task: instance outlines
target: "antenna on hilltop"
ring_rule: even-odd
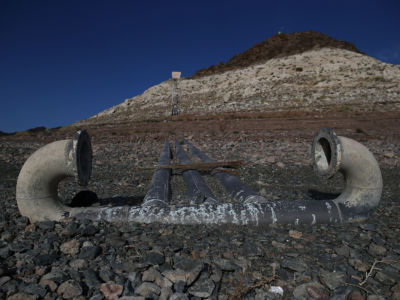
[[[177,89],[178,81],[181,76],[181,72],[175,71],[172,72],[173,85],[172,98],[172,102],[171,115],[178,115],[178,87]]]

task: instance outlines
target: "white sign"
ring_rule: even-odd
[[[175,71],[173,71],[172,74],[172,78],[175,79],[179,79],[181,76],[181,72]]]

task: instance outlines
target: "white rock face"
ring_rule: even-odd
[[[241,69],[195,79],[181,79],[178,86],[179,92],[179,112],[183,114],[215,114],[227,112],[264,112],[282,110],[299,110],[312,111],[326,109],[330,107],[346,110],[350,109],[359,110],[389,110],[400,108],[400,66],[387,64],[365,55],[345,50],[333,48],[322,48],[283,58],[272,59],[264,63]],[[139,120],[156,118],[170,115],[172,88],[173,80],[168,80],[146,90],[143,94],[126,100],[122,103],[79,123],[126,120]]]

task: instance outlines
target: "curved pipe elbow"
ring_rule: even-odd
[[[313,141],[312,150],[312,155],[316,174],[323,178],[330,178],[338,171],[343,174],[345,181],[345,187],[340,196],[332,201],[337,205],[340,214],[342,222],[362,221],[369,217],[378,205],[381,197],[383,183],[380,169],[378,164],[372,153],[363,145],[349,138],[337,136],[332,129],[322,128],[316,134]]]
[[[60,181],[67,177],[75,177],[78,183],[84,186],[88,183],[91,173],[92,152],[90,139],[86,131],[78,131],[74,139],[57,141],[46,145],[34,152],[27,160],[19,173],[16,190],[16,198],[18,207],[21,215],[26,216],[33,222],[48,220],[59,220],[67,216],[70,208],[62,204],[58,196],[58,185]]]

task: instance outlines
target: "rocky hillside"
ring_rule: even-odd
[[[265,41],[257,44],[244,52],[237,55],[232,58],[227,62],[197,71],[194,75],[188,78],[193,79],[215,74],[219,74],[231,70],[248,67],[249,66],[262,63],[274,58],[280,58],[302,53],[311,50],[315,50],[325,48],[337,48],[362,53],[355,46],[348,42],[334,39],[326,35],[313,31],[308,31],[306,32],[297,32],[289,34],[284,33],[277,35],[275,35]]]
[[[361,53],[344,49],[325,47],[304,52],[280,58],[274,58],[257,64],[220,73],[196,78],[184,78],[179,81],[179,113],[184,114],[207,115],[213,114],[239,112],[262,112],[300,110],[307,111],[333,110],[346,111],[365,111],[380,110],[384,111],[400,109],[400,66],[387,64]],[[168,80],[146,90],[143,94],[126,100],[122,103],[78,123],[79,125],[91,123],[103,123],[162,118],[170,115],[172,87],[172,80]]]

